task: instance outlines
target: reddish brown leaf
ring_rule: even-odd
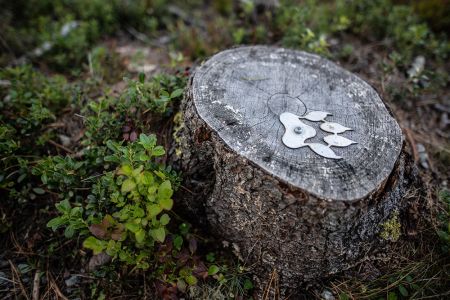
[[[206,266],[203,262],[199,262],[198,265],[195,266],[193,270],[193,275],[197,277],[199,277],[205,279],[208,277],[208,270]]]
[[[106,238],[107,234],[107,230],[100,224],[94,224],[90,226],[89,227],[89,231],[96,237],[102,239]]]
[[[189,240],[189,249],[192,255],[193,254],[196,252],[197,248],[197,240],[193,238]]]
[[[179,254],[178,254],[176,258],[178,259],[177,264],[178,266],[182,266],[186,264],[190,257],[190,255],[186,249],[182,249]]]
[[[113,226],[114,220],[111,215],[106,215],[103,219],[101,223],[102,226],[106,229],[108,229],[112,224]]]
[[[129,137],[129,139],[132,143],[133,142],[137,140],[137,135],[136,131],[135,131],[131,132],[131,133]]]
[[[113,231],[111,233],[111,237],[112,239],[117,241],[126,239],[125,238],[126,232],[124,231],[124,227],[125,228],[123,224],[120,223],[115,226]]]

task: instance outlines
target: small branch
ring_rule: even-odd
[[[74,116],[84,119],[87,118],[85,116],[75,113]]]
[[[66,124],[62,122],[53,122],[55,123],[51,123],[46,126],[46,128],[62,128],[66,126]]]
[[[273,285],[275,295],[274,296],[275,299],[278,300],[278,299],[276,296],[276,294],[278,294],[276,290],[277,287],[278,275],[275,269],[274,269],[271,274],[269,281],[263,293],[262,299],[264,300],[268,300],[270,295],[270,291]]]
[[[13,277],[13,281],[18,283],[19,286],[22,294],[27,300],[29,300],[29,297],[21,280],[19,273],[14,265],[11,261],[12,260],[8,260],[9,263],[12,271]],[[14,279],[17,278],[17,280]]]
[[[195,195],[195,193],[186,187],[182,185],[180,185],[180,187],[188,192],[193,195]]]
[[[68,300],[68,298],[64,296],[64,295],[59,288],[55,280],[51,274],[49,274],[50,280],[50,286],[51,288],[59,298],[59,299]]]
[[[33,284],[32,296],[32,300],[39,300],[40,288],[40,270],[37,270],[34,277]]]
[[[48,144],[49,143],[56,147],[61,149],[70,154],[74,154],[74,152],[70,149],[52,140],[48,140]]]

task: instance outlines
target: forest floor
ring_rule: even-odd
[[[449,65],[450,45],[444,33],[448,25],[443,17],[430,18],[427,10],[421,6],[401,5],[388,0],[364,1],[336,1],[332,4],[322,1],[282,1],[278,7],[253,5],[251,1],[193,1],[188,6],[181,1],[136,1],[123,7],[120,1],[80,1],[70,5],[62,0],[8,3],[0,14],[0,194],[0,297],[6,299],[243,299],[256,298],[250,266],[234,256],[232,247],[193,223],[195,217],[181,216],[177,209],[177,198],[186,192],[180,175],[168,157],[176,155],[174,133],[181,127],[179,106],[186,81],[198,64],[214,53],[237,45],[264,44],[294,48],[323,55],[369,82],[379,93],[403,130],[406,150],[413,157],[425,186],[416,187],[420,205],[403,213],[393,226],[386,247],[353,268],[306,285],[303,291],[289,299],[444,299],[450,297],[450,195],[448,186],[450,161],[449,123],[450,105]],[[269,284],[261,289],[275,288],[276,284]]]

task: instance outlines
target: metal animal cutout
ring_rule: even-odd
[[[303,116],[298,116],[289,112],[284,112],[278,117],[285,128],[285,132],[282,138],[283,144],[290,148],[295,149],[307,146],[314,152],[323,157],[331,159],[341,159],[342,157],[335,154],[331,147],[346,147],[357,143],[353,141],[337,134],[339,134],[352,129],[341,125],[340,124],[326,121],[325,119],[330,113],[319,111],[312,111]],[[301,119],[305,119],[314,122],[322,122],[319,127],[324,131],[332,134],[324,137],[323,139],[327,145],[319,143],[309,143],[305,141],[317,135],[316,129],[302,122]]]

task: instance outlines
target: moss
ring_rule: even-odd
[[[176,145],[175,152],[176,156],[179,157],[181,156],[182,151],[179,145],[180,145],[181,141],[180,136],[180,132],[184,126],[183,117],[183,115],[181,111],[175,114],[173,121],[174,122],[173,137],[174,140]]]
[[[380,237],[385,240],[395,242],[398,240],[401,234],[401,225],[398,219],[399,215],[398,211],[395,211],[392,215],[390,219],[380,225],[383,229],[380,234]]]

